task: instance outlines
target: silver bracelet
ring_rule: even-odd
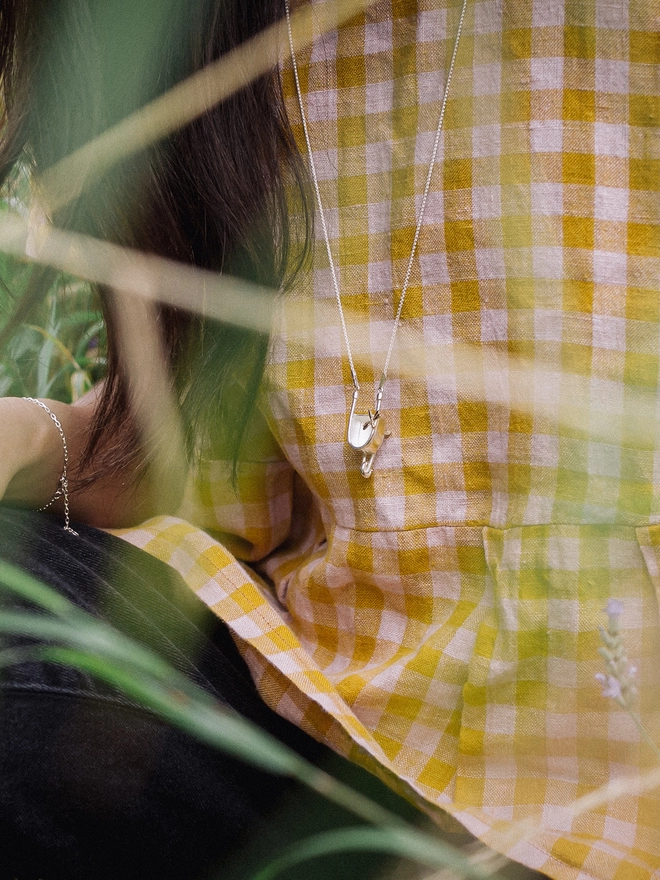
[[[49,502],[42,507],[38,508],[39,512],[47,509],[57,500],[62,496],[64,507],[64,520],[65,518],[64,530],[78,537],[77,532],[71,528],[70,523],[69,497],[68,476],[68,465],[69,461],[68,448],[64,432],[61,423],[57,417],[48,406],[38,399],[30,397],[24,397],[23,399],[32,402],[45,411],[53,422],[59,433],[62,443],[64,456],[63,469],[55,493]]]

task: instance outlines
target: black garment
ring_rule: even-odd
[[[357,823],[356,818],[294,782],[261,771],[202,744],[159,719],[107,685],[73,669],[43,662],[25,662],[0,671],[0,880],[226,880],[247,880],[291,843],[322,831]],[[59,521],[45,515],[0,506],[0,557],[23,568],[96,617],[101,618],[158,653],[216,697],[324,769],[408,820],[415,821],[420,815],[374,777],[342,759],[269,710],[262,701],[227,630],[168,566],[122,541],[97,530],[78,525],[79,538],[64,532]],[[370,852],[350,852],[308,862],[281,875],[284,880],[368,880],[382,876],[385,858]],[[511,862],[498,876],[521,880],[541,876]],[[0,604],[13,609],[26,604],[0,589]],[[0,648],[18,643],[5,639]]]
[[[164,723],[105,684],[71,668],[38,662],[25,662],[0,673],[0,879],[89,880],[244,878],[277,855],[287,843],[329,827],[354,823],[354,818],[286,779],[270,775],[208,747]],[[0,507],[0,557],[21,566],[83,608],[145,644],[221,700],[316,763],[327,761],[330,772],[341,774],[409,817],[413,810],[369,776],[341,759],[268,709],[259,696],[228,632],[169,567],[122,541],[94,529],[78,525],[79,538],[64,532],[59,521],[47,516]],[[310,863],[285,877],[370,877],[380,861],[371,854],[352,854]],[[0,593],[0,602],[15,607],[22,603],[8,594]]]

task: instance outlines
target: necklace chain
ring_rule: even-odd
[[[378,414],[396,337],[411,276],[436,160],[449,92],[467,7],[467,0],[463,0],[462,7],[442,102],[419,213],[398,306],[376,397],[376,412]],[[351,348],[327,226],[321,198],[320,190],[302,96],[291,25],[289,0],[285,0],[285,6],[288,37],[297,97],[313,183],[330,271],[355,392],[359,392],[360,388]]]
[[[384,439],[388,436],[381,412],[383,394],[395,341],[411,276],[436,160],[449,92],[465,17],[468,0],[463,0],[460,17],[441,105],[439,118],[411,249],[383,368],[375,395],[374,411],[366,413],[356,411],[360,387],[353,358],[325,216],[302,96],[297,62],[294,47],[289,4],[290,0],[285,0],[286,19],[289,44],[298,102],[314,188],[340,321],[354,387],[346,437],[349,446],[362,454],[361,474],[368,479],[373,471],[374,458]]]

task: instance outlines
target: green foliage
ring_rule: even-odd
[[[0,363],[0,396],[27,396],[51,398],[70,403],[80,398],[103,376],[105,369],[105,330],[97,299],[88,285],[76,279],[59,275],[51,286],[37,308],[31,323],[20,326],[11,338]],[[25,291],[33,270],[29,265],[0,252],[0,328],[5,326]],[[28,176],[22,167],[13,177],[0,200],[0,212],[14,211],[26,215],[30,200]]]
[[[330,831],[310,837],[288,848],[282,855],[260,870],[253,880],[273,880],[287,869],[307,861],[342,852],[370,851],[386,853],[433,868],[454,868],[454,877],[479,878],[492,878],[491,872],[468,863],[464,856],[455,847],[412,829],[383,826],[379,827],[356,827]]]

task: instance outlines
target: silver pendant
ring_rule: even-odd
[[[385,424],[380,409],[382,390],[377,393],[375,412],[359,413],[355,412],[358,394],[357,388],[353,394],[352,405],[348,421],[347,436],[347,442],[354,449],[362,453],[362,459],[360,471],[364,478],[368,478],[372,475],[374,458],[383,441],[389,434],[385,429]]]

